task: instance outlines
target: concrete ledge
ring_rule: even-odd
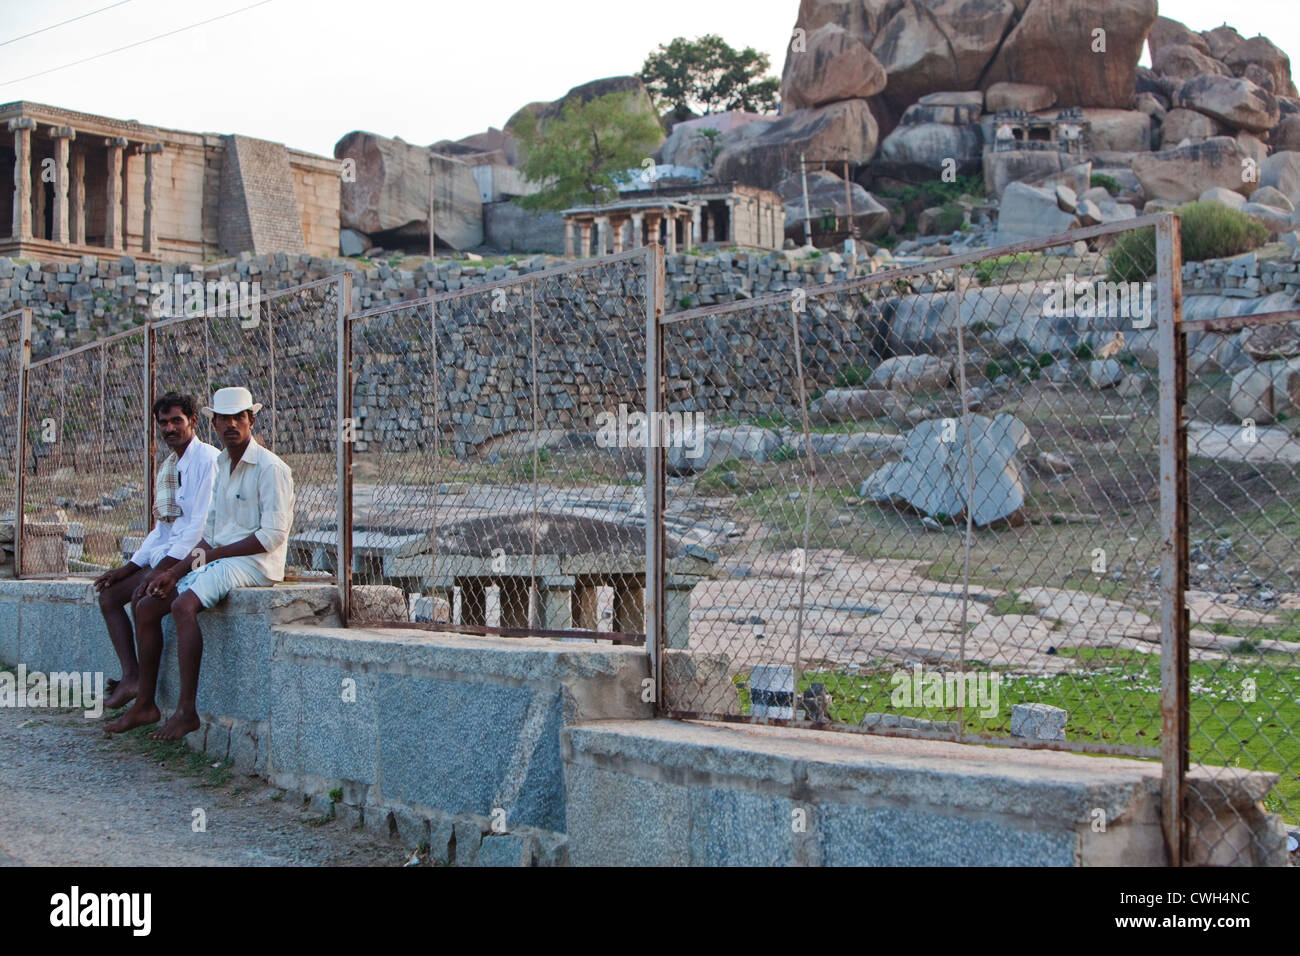
[[[1164,865],[1166,858],[1160,826],[1159,766],[1147,762],[896,738],[663,721],[579,725],[564,731],[570,857],[576,865]],[[1221,826],[1248,864],[1285,864],[1284,836],[1275,818],[1219,812],[1207,832],[1217,840]],[[1254,807],[1276,779],[1273,775],[1214,769],[1214,792],[1232,795],[1219,802]],[[1191,780],[1194,790],[1207,781],[1202,769]],[[1200,847],[1200,859],[1208,858],[1215,848]]]
[[[581,720],[650,717],[651,706],[641,701],[643,678],[649,676],[645,656],[639,648],[422,632],[289,627],[276,629],[272,676],[270,776],[279,785],[311,793],[331,781],[346,781],[345,802],[372,808],[401,809],[435,823],[439,814],[487,822],[483,834],[496,836],[490,825],[494,817],[511,832],[522,826],[544,835],[567,831],[559,731]]]

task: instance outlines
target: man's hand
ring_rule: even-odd
[[[93,580],[93,585],[96,591],[100,592],[128,577],[137,569],[132,565],[124,565],[104,572]]]
[[[156,575],[154,569],[150,568],[145,576],[144,580],[135,588],[131,596],[131,600],[133,604],[142,599],[147,593],[148,587]]]
[[[155,598],[164,599],[173,595],[178,581],[183,575],[183,567],[178,565],[170,569],[157,572],[149,581],[145,587],[145,593]]]

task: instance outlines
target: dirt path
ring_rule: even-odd
[[[317,826],[306,822],[321,815],[290,804],[290,800],[263,780],[239,774],[215,785],[212,778],[171,768],[188,761],[174,758],[163,765],[128,738],[105,739],[97,721],[86,720],[80,713],[0,708],[0,865],[255,866],[401,866],[412,850],[332,821]],[[206,832],[192,831],[195,808],[206,813]]]

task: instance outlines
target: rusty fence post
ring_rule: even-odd
[[[1186,383],[1185,336],[1181,326],[1181,237],[1179,220],[1172,214],[1163,215],[1156,226],[1159,374],[1161,559],[1160,580],[1161,604],[1162,822],[1170,866],[1181,866],[1185,861],[1187,841],[1185,813],[1185,784],[1189,761],[1189,689],[1188,644],[1190,625],[1185,601],[1188,578],[1187,477],[1187,449],[1184,410]]]
[[[143,474],[145,503],[145,532],[151,525],[152,521],[155,491],[153,476],[153,470],[155,455],[155,427],[151,411],[156,383],[155,366],[156,342],[154,324],[147,320],[144,327],[143,354],[143,407],[145,426]]]
[[[24,533],[25,473],[27,426],[27,372],[31,359],[31,332],[32,310],[26,307],[22,309],[20,323],[20,343],[17,376],[18,405],[17,414],[17,452],[15,466],[14,577],[22,578],[22,548]]]
[[[349,625],[351,598],[352,533],[352,460],[354,425],[352,421],[351,358],[351,325],[350,321],[353,274],[346,270],[340,278],[337,296],[337,396],[336,421],[337,471],[336,479],[338,491],[336,518],[338,538],[336,557],[336,583],[339,591],[341,620],[345,627]]]
[[[661,442],[648,439],[645,451],[646,580],[645,597],[646,646],[656,714],[664,714],[665,593],[664,508],[665,457]],[[646,413],[648,422],[658,422],[663,408],[663,347],[661,321],[664,309],[665,264],[663,247],[656,241],[647,246],[646,353]],[[656,429],[651,427],[650,434],[655,435]]]

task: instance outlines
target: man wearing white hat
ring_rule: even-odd
[[[170,612],[175,622],[181,687],[176,711],[151,737],[155,739],[180,739],[200,726],[195,700],[203,645],[197,614],[217,604],[235,587],[267,586],[283,580],[294,505],[294,490],[290,467],[252,437],[255,415],[262,407],[245,387],[220,388],[202,412],[209,416],[225,447],[217,458],[214,488],[203,537],[195,549],[195,559],[160,572],[151,579],[145,596],[136,606],[140,672],[138,696],[131,709],[104,728],[112,734],[160,720],[155,694],[162,649],[161,619]]]

